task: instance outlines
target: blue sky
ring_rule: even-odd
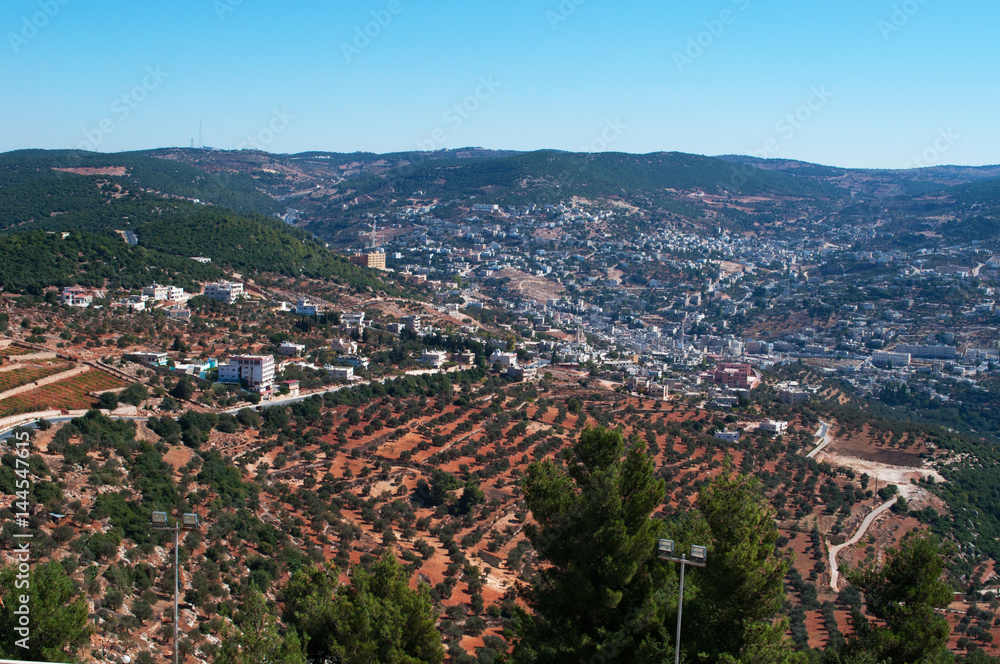
[[[105,151],[189,145],[203,122],[203,144],[220,148],[257,147],[273,152],[327,151],[386,151],[473,146],[526,150],[548,148],[581,151],[736,153],[799,159],[841,166],[891,168],[952,163],[975,165],[1000,163],[1000,85],[999,3],[982,0],[841,0],[819,3],[784,0],[536,0],[284,0],[173,0],[169,3],[114,0],[5,0],[0,9],[0,116],[4,121],[0,149],[85,147]]]

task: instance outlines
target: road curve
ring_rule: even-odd
[[[865,534],[867,530],[877,517],[884,512],[889,509],[896,503],[898,496],[894,496],[892,499],[884,503],[871,512],[862,522],[854,536],[849,540],[839,545],[829,547],[829,560],[831,572],[830,588],[834,591],[838,591],[839,569],[836,561],[836,557],[840,550],[857,543]]]
[[[830,423],[820,421],[820,426],[815,435],[815,436],[819,443],[814,449],[807,454],[807,458],[812,458],[826,446],[827,446],[831,439],[829,432]]]

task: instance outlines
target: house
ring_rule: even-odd
[[[185,293],[183,289],[178,287],[160,285],[155,282],[150,286],[142,288],[142,295],[147,299],[156,301],[177,300],[184,298]]]
[[[237,383],[243,381],[247,382],[249,389],[261,392],[266,390],[273,384],[275,372],[274,357],[269,355],[242,355],[231,357],[228,365],[219,366],[219,373],[218,382],[225,383]]]
[[[365,312],[358,312],[356,313],[345,313],[341,315],[341,325],[344,329],[349,331],[354,329],[361,330],[365,325]]]
[[[417,315],[412,315],[400,318],[402,323],[407,330],[414,332],[419,332],[421,329],[421,317]]]
[[[464,351],[454,354],[455,361],[461,364],[467,364],[472,365],[475,361],[475,356],[474,352],[470,351]]]
[[[338,338],[331,343],[331,350],[337,352],[352,355],[357,353],[358,347],[357,343],[350,339],[346,339]]]
[[[442,350],[425,350],[422,354],[420,360],[433,368],[439,368],[447,361],[448,353]]]
[[[491,355],[489,359],[489,364],[492,365],[500,363],[501,367],[508,368],[517,366],[517,354],[513,352],[506,352],[497,348]]]
[[[286,356],[299,357],[305,352],[305,346],[301,344],[297,344],[286,341],[279,346],[279,354]]]
[[[204,295],[210,299],[224,302],[231,304],[244,296],[244,283],[224,281],[206,284],[204,288]]]
[[[770,433],[776,435],[783,435],[787,430],[788,424],[786,421],[768,420],[763,420],[759,426],[759,431]]]
[[[80,287],[65,287],[60,296],[60,301],[68,306],[82,308],[87,308],[92,304],[93,298],[92,292]]]
[[[213,358],[205,360],[184,360],[177,362],[174,366],[175,370],[181,371],[185,373],[205,379],[209,371],[218,367],[217,359]]]
[[[523,367],[513,366],[508,368],[507,374],[512,377],[518,379],[523,382],[528,382],[537,378],[538,374],[538,369],[534,367]]]
[[[361,368],[365,369],[369,367],[370,363],[370,359],[366,357],[354,355],[350,355],[339,358],[340,360],[345,362],[356,368]]]
[[[190,320],[191,312],[189,308],[177,306],[167,310],[168,317],[172,319],[186,321]]]
[[[298,298],[296,306],[295,313],[299,315],[317,316],[323,313],[322,305],[311,301],[305,298]]]
[[[337,380],[350,381],[354,379],[354,368],[350,366],[327,366],[326,370],[330,376]]]
[[[288,396],[293,397],[299,396],[300,392],[300,385],[298,380],[287,380],[280,383],[289,389]]]
[[[724,429],[719,431],[714,434],[714,438],[722,440],[727,442],[734,443],[739,441],[740,435],[740,431],[735,431]]]
[[[143,363],[156,366],[166,366],[168,361],[168,354],[165,352],[141,352],[132,354],[137,360]]]
[[[796,382],[779,386],[778,394],[779,398],[786,403],[793,404],[808,400],[809,394],[800,388]]]

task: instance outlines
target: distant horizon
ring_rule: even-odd
[[[731,154],[795,160],[841,168],[892,169],[949,164],[994,165],[1000,152],[1000,129],[992,112],[1000,105],[1000,88],[994,86],[1000,54],[994,27],[1000,20],[1000,3],[975,0],[951,4],[921,0],[849,0],[805,5],[787,0],[709,0],[703,3],[603,3],[590,0],[510,0],[504,3],[421,3],[410,0],[357,0],[353,3],[198,0],[138,4],[119,0],[91,4],[64,0],[9,0],[0,7],[0,80],[11,93],[0,99],[6,130],[0,140],[0,150],[76,148],[112,152],[162,146],[212,145],[224,150],[246,147],[288,154],[316,149],[348,153],[364,148],[378,154],[483,145],[528,152],[541,145],[572,152]]]
[[[924,166],[915,165],[905,168],[888,168],[861,166],[845,166],[805,160],[792,157],[778,157],[764,158],[749,154],[734,153],[706,154],[676,150],[654,150],[645,152],[611,151],[588,152],[547,147],[530,149],[496,148],[477,146],[465,146],[428,151],[416,150],[391,150],[382,152],[370,150],[350,150],[305,149],[293,152],[276,152],[252,148],[221,148],[207,145],[203,146],[192,146],[175,145],[110,151],[92,150],[79,150],[104,155],[134,152],[147,152],[161,150],[206,150],[222,152],[261,152],[274,156],[284,156],[288,157],[309,153],[349,155],[354,154],[369,154],[379,156],[413,153],[431,154],[445,152],[458,152],[466,150],[480,150],[488,152],[512,152],[522,154],[537,152],[560,152],[570,154],[620,154],[632,156],[642,156],[660,154],[678,154],[716,159],[735,157],[771,162],[791,162],[836,169],[858,171],[893,171],[926,170],[942,168],[960,168],[979,169],[995,167],[1000,169],[1000,162],[973,164],[943,163]],[[41,150],[46,151],[78,151],[76,147],[60,148],[25,147],[0,151],[0,155],[23,151]]]

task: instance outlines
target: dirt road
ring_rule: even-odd
[[[834,591],[838,591],[839,571],[836,556],[842,549],[855,544],[864,536],[868,529],[877,517],[884,512],[889,509],[897,502],[898,495],[878,507],[863,520],[854,536],[849,540],[839,545],[829,547],[829,561],[831,572],[830,588]]]

